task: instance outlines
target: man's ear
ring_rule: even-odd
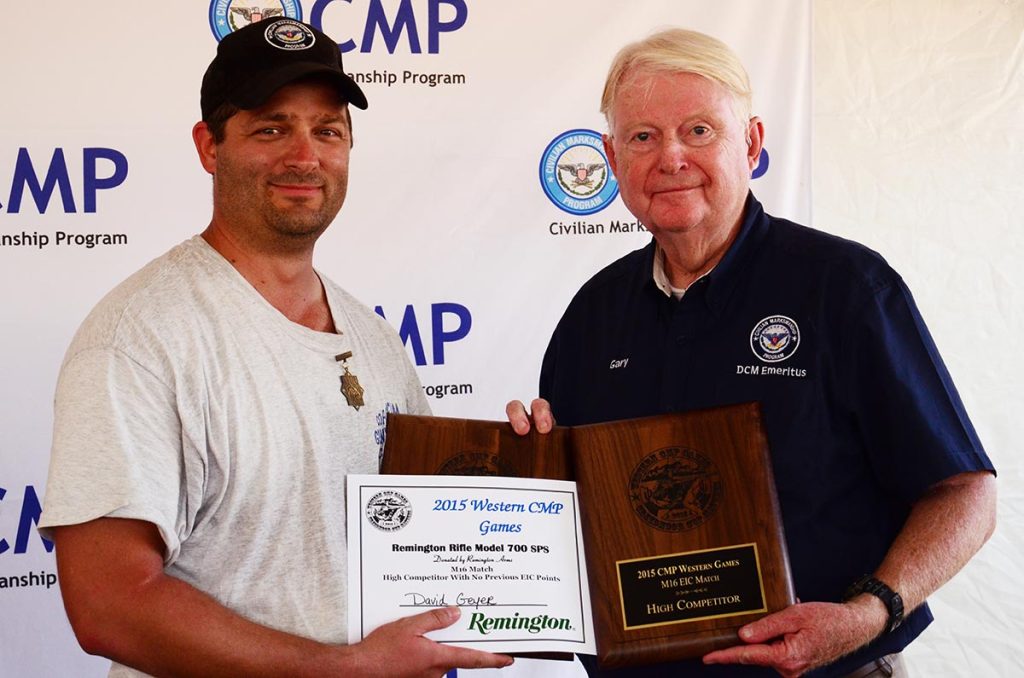
[[[613,173],[617,176],[617,160],[615,154],[613,143],[613,138],[607,134],[602,134],[602,141],[606,157],[608,158],[609,164]]]
[[[203,168],[211,175],[215,174],[216,169],[217,144],[206,122],[201,121],[196,123],[192,130],[192,136],[196,150]]]
[[[762,121],[759,117],[755,116],[749,120],[747,128],[748,158],[748,166],[751,173],[757,167],[763,146],[764,136],[764,129]]]

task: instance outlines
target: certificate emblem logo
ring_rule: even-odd
[[[551,141],[542,155],[540,166],[540,179],[543,190],[549,199],[562,210],[577,215],[593,214],[607,207],[618,194],[618,184],[610,169],[600,134],[589,129],[574,129],[561,134]]]
[[[511,476],[515,475],[507,462],[498,455],[491,453],[466,451],[453,456],[444,461],[435,473],[441,475],[482,476]]]
[[[784,361],[795,353],[800,343],[800,331],[795,321],[788,317],[780,315],[773,315],[765,318],[755,325],[750,337],[751,348],[755,355],[762,361],[771,363]]]
[[[704,523],[714,514],[723,494],[721,477],[715,464],[706,456],[700,452],[678,447],[662,448],[644,457],[634,469],[629,482],[630,499],[634,510],[640,518],[653,527],[667,532],[678,532],[695,528]]]
[[[412,516],[412,506],[408,499],[400,493],[392,490],[386,490],[373,495],[367,503],[366,508],[366,515],[369,522],[379,529],[389,532],[400,529],[406,525]]]

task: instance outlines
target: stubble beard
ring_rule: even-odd
[[[238,226],[247,229],[254,240],[266,240],[275,248],[303,248],[313,243],[331,224],[342,206],[347,192],[347,175],[330,178],[320,172],[308,175],[284,174],[264,177],[238,170],[229,164],[225,167],[222,160],[216,180],[218,199],[223,213]],[[311,207],[298,200],[289,201],[283,206],[272,199],[270,184],[274,183],[318,185],[322,188],[322,198],[318,207]]]
[[[319,237],[331,224],[342,206],[345,196],[344,181],[340,187],[320,180],[324,197],[319,206],[314,208],[305,205],[298,201],[288,207],[283,208],[268,199],[264,200],[260,210],[263,221],[271,230],[282,238],[292,240],[304,240]]]

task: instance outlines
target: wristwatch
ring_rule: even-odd
[[[902,597],[887,585],[881,581],[870,575],[864,575],[847,589],[842,600],[847,601],[861,593],[867,593],[878,597],[885,605],[888,611],[888,622],[884,632],[888,633],[893,631],[902,623],[904,616],[904,607]]]

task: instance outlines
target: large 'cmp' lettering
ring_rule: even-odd
[[[39,213],[45,213],[55,190],[59,192],[64,213],[77,213],[77,208],[72,188],[72,182],[65,158],[64,149],[59,147],[54,150],[45,173],[45,177],[41,180],[27,148],[21,147],[18,152],[6,205],[6,212],[15,214],[21,211],[26,189],[28,189]],[[128,161],[124,154],[112,148],[83,148],[82,179],[83,212],[94,214],[97,210],[97,191],[111,189],[122,184],[128,176]],[[100,176],[99,165],[100,161],[112,163],[112,170],[104,176]]]
[[[379,34],[383,39],[389,53],[394,54],[402,35],[406,36],[411,54],[421,54],[422,50],[416,15],[411,0],[401,0],[393,18],[389,18],[382,0],[370,0],[360,45],[351,38],[338,44],[343,54],[357,49],[365,54],[373,49],[375,35]],[[440,50],[440,34],[456,31],[466,24],[468,9],[465,0],[427,0],[427,53],[436,55]],[[316,0],[310,14],[310,23],[323,31],[323,15],[325,10],[334,0]],[[445,4],[454,10],[454,17],[442,21],[442,8]],[[343,0],[350,5],[354,0]]]
[[[445,363],[445,344],[461,340],[467,336],[472,326],[472,316],[468,308],[460,304],[448,302],[431,304],[431,318],[432,364],[440,365]],[[422,337],[413,305],[407,305],[398,331],[403,344],[411,348],[416,366],[423,366],[427,364]],[[446,330],[446,318],[454,318],[457,324]],[[382,307],[378,305],[374,310],[380,316],[387,319]]]

